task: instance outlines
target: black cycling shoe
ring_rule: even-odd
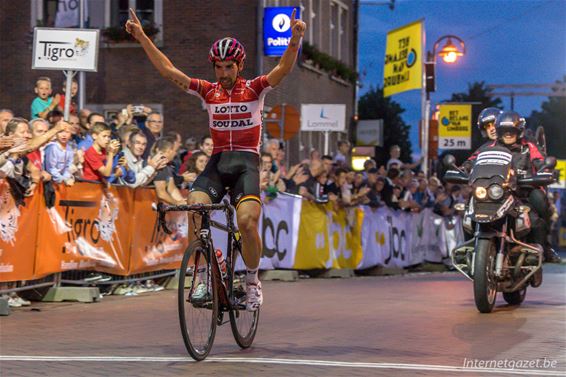
[[[544,251],[544,262],[547,263],[555,263],[557,264],[561,263],[561,257],[551,248],[546,248]]]

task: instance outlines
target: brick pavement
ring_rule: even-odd
[[[564,266],[559,266],[546,275],[542,288],[528,291],[527,300],[521,308],[506,307],[500,299],[496,312],[489,315],[478,314],[474,306],[470,283],[455,274],[416,274],[386,278],[372,277],[337,280],[310,279],[293,283],[267,282],[264,286],[266,299],[257,338],[252,349],[241,351],[233,341],[228,324],[219,328],[211,357],[275,358],[350,362],[424,364],[462,366],[464,358],[530,360],[545,357],[558,360],[561,371],[566,371],[566,357],[563,352],[566,338],[566,303]],[[131,297],[106,297],[101,303],[89,304],[64,303],[54,304],[38,303],[31,307],[42,311],[15,310],[11,316],[0,318],[0,355],[187,357],[178,328],[175,292],[166,291]],[[117,361],[0,361],[0,376],[149,376],[208,375],[327,376],[457,375],[455,372],[391,370],[342,367],[224,363],[194,363],[187,358],[186,361],[131,362]]]

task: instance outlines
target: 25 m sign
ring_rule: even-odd
[[[472,104],[440,104],[438,132],[439,140],[438,148],[442,149],[471,149],[471,141],[472,125],[471,121],[472,111]]]

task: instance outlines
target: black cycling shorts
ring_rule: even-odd
[[[207,193],[213,203],[219,203],[228,192],[230,192],[231,204],[237,207],[242,202],[248,200],[253,200],[260,203],[259,164],[259,155],[251,152],[233,151],[223,152],[212,155],[204,170],[197,178],[193,184],[191,191],[199,191]]]

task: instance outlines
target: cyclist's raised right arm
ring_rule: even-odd
[[[166,55],[161,52],[144,32],[141,23],[137,17],[134,10],[130,8],[129,13],[131,18],[125,23],[126,31],[129,33],[140,43],[149,59],[159,72],[161,75],[174,83],[186,92],[188,90],[190,83],[190,78],[182,72],[176,68]]]

